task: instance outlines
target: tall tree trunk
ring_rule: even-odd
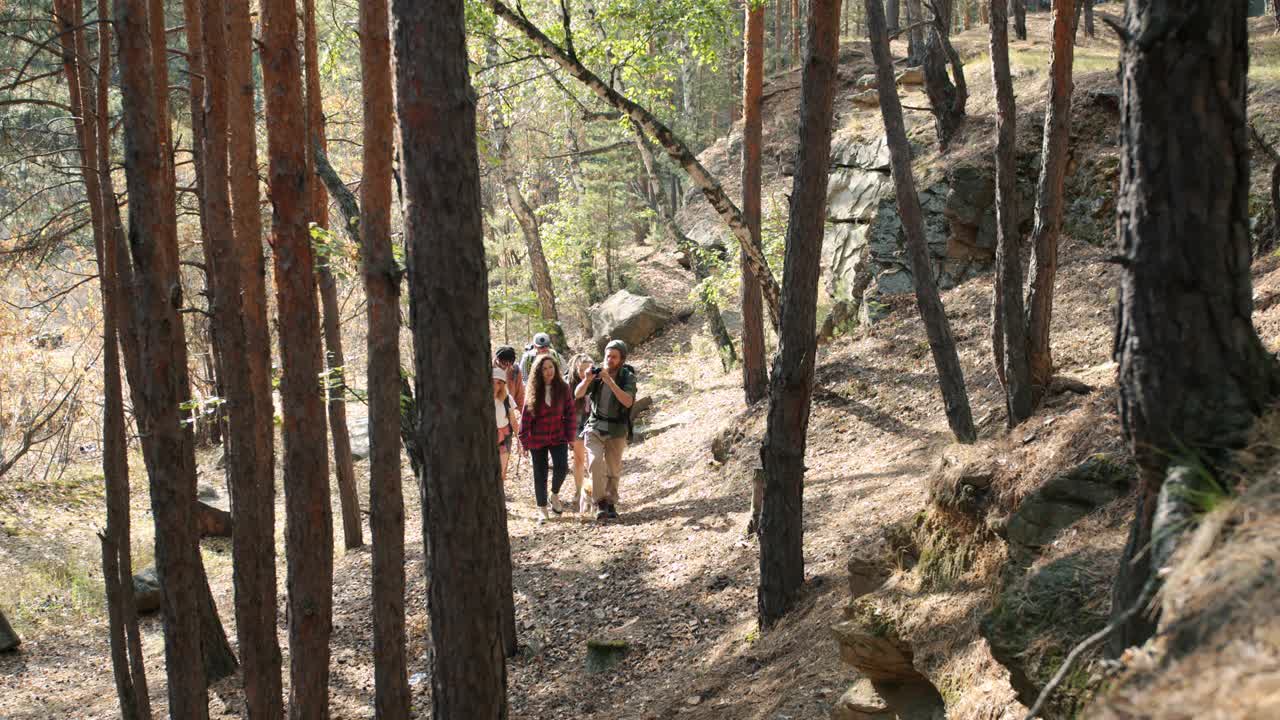
[[[761,625],[768,628],[781,618],[797,597],[804,580],[803,535],[803,501],[804,461],[816,352],[816,301],[825,221],[834,92],[838,66],[840,0],[811,0],[807,31],[806,59],[803,65],[798,158],[791,200],[784,270],[785,296],[778,351],[772,373],[767,427],[760,452],[766,474],[760,526],[760,582],[758,590],[758,612]]]
[[[163,29],[149,22],[144,0],[121,0],[116,7],[125,137],[125,167],[130,201],[129,244],[135,266],[131,291],[139,368],[147,381],[139,386],[132,383],[140,434],[150,439],[144,446],[156,528],[155,558],[163,589],[162,602],[170,714],[198,720],[208,717],[208,698],[201,650],[200,561],[192,515],[195,499],[195,472],[189,438],[181,423],[180,407],[186,393],[187,372],[178,265],[174,190],[169,169],[168,148],[155,86],[167,74],[156,69],[151,52],[153,32],[163,38]]]
[[[748,3],[746,9],[743,98],[742,214],[755,243],[761,244],[761,204],[762,102],[764,35],[764,5]],[[759,283],[751,273],[747,257],[743,251],[740,258],[741,277],[743,385],[746,403],[753,404],[764,398],[768,391],[762,304]]]
[[[244,265],[258,245],[258,274],[261,270],[259,229],[248,229],[249,237],[236,237],[240,230],[232,208],[229,155],[231,93],[229,74],[228,8],[224,0],[200,0],[195,4],[202,7],[204,57],[203,212],[205,218],[210,299],[214,329],[218,339],[219,363],[226,388],[228,415],[226,467],[235,521],[232,528],[236,595],[237,633],[246,662],[244,680],[246,699],[253,716],[279,717],[279,651],[275,638],[274,587],[270,595],[270,613],[247,604],[265,605],[262,585],[263,562],[274,562],[274,527],[263,533],[260,502],[271,502],[273,495],[269,488],[264,495],[262,484],[273,485],[274,478],[260,476],[259,463],[273,464],[271,459],[259,456],[260,435],[272,433],[271,417],[263,417],[254,395],[271,393],[261,370],[255,373],[250,327],[265,320],[262,308],[251,307],[246,301]],[[247,132],[235,134],[239,139],[253,133],[251,126]]]
[[[754,241],[740,211],[727,196],[718,180],[701,164],[681,139],[648,111],[620,94],[588,69],[576,58],[554,43],[523,16],[513,11],[500,0],[483,0],[489,9],[522,33],[566,71],[585,85],[599,97],[645,130],[689,176],[702,191],[704,196],[725,222],[748,256],[752,273],[761,282],[764,299],[776,330],[778,325],[780,292],[778,284],[770,271],[761,246]]]
[[[904,0],[906,8],[906,20],[908,28],[908,64],[914,66],[923,64],[925,59],[925,38],[924,27],[919,24],[924,20],[921,0]]]
[[[306,214],[312,198],[308,168],[301,67],[296,45],[297,19],[293,0],[263,0],[262,5],[262,62],[266,103],[273,247],[278,312],[289,321],[280,323],[285,492],[287,520],[286,542],[290,661],[290,717],[298,720],[328,717],[329,640],[332,620],[333,536],[325,430],[325,408],[318,382],[322,369],[314,258]]]
[[[1137,510],[1113,595],[1113,614],[1129,609],[1158,570],[1148,556],[1154,508],[1169,465],[1198,460],[1215,472],[1226,450],[1244,444],[1249,427],[1280,389],[1275,361],[1262,344],[1253,326],[1248,213],[1250,170],[1246,127],[1248,36],[1246,4],[1193,0],[1128,0],[1124,23],[1130,38],[1159,37],[1159,42],[1130,42],[1122,48],[1122,144],[1118,224],[1121,246],[1121,278],[1114,350],[1119,367],[1121,420],[1140,470]],[[1122,626],[1114,651],[1143,642],[1154,630],[1154,619],[1140,612]]]
[[[901,28],[900,20],[901,0],[886,0],[888,21],[887,32],[891,34],[896,34]]]
[[[333,450],[334,470],[339,491],[345,548],[351,549],[363,546],[359,501],[356,489],[353,460],[346,414],[345,356],[341,334],[339,304],[335,277],[332,271],[332,254],[321,259],[315,264],[323,314],[323,333],[325,353],[328,420]],[[303,22],[306,117],[308,145],[317,147],[323,152],[327,147],[320,80],[315,11],[315,0],[303,0]],[[315,182],[311,152],[304,152],[308,167],[310,193],[308,214],[310,222],[325,230],[329,229],[328,199],[323,182]]]
[[[1006,11],[1005,17],[1007,25],[1007,18],[1010,13],[1014,16],[1015,22],[1015,35],[1018,40],[1027,40],[1025,0],[1007,0]],[[992,14],[992,21],[995,22],[995,16]]]
[[[233,305],[240,314],[245,376],[234,400],[249,435],[230,455],[232,493],[235,609],[248,717],[275,720],[283,715],[281,651],[277,634],[277,590],[275,542],[274,408],[272,398],[270,370],[271,339],[267,317],[267,301],[258,173],[255,116],[255,86],[252,59],[253,32],[249,0],[224,0],[227,24],[225,67],[228,81],[227,120],[230,138],[228,163],[234,242],[235,273],[239,294]]]
[[[417,429],[424,460],[418,479],[422,501],[432,639],[436,650],[432,697],[434,717],[497,720],[507,718],[506,687],[501,615],[505,602],[493,581],[510,550],[505,540],[505,505],[497,477],[496,431],[489,415],[471,410],[490,402],[488,299],[475,120],[475,102],[468,76],[462,0],[394,1],[392,6],[405,199],[405,217],[416,372]],[[433,311],[445,301],[453,308],[448,314]]]
[[[81,168],[90,212],[103,306],[103,466],[107,519],[102,539],[104,581],[107,591],[110,648],[118,698],[125,719],[151,718],[144,671],[135,678],[130,661],[130,638],[138,635],[136,608],[133,599],[129,522],[129,485],[126,432],[117,331],[118,308],[114,258],[106,255],[109,231],[103,203],[115,204],[109,174],[101,174],[99,168],[109,163],[109,146],[103,147],[98,136],[99,113],[105,113],[105,102],[98,102],[98,93],[106,91],[105,83],[96,89],[90,76],[88,47],[81,21],[83,12],[80,0],[55,0],[54,9],[77,138],[80,146]],[[99,69],[110,66],[109,24],[99,24]],[[130,568],[129,574],[122,574],[121,568]],[[136,667],[144,667],[140,656]]]
[[[933,0],[931,7],[935,18],[927,30],[924,65],[925,87],[930,100],[940,147],[944,151],[949,148],[950,142],[964,121],[968,96],[962,60],[949,40],[951,4],[950,0]],[[954,84],[947,72],[948,63],[955,78]]]
[[[131,351],[137,365],[137,337],[131,333],[123,290],[132,285],[130,261],[111,176],[111,137],[108,95],[112,60],[110,15],[106,0],[98,0],[97,11],[100,20],[96,104],[94,116],[99,184],[103,214],[103,276],[112,301],[109,305],[104,297],[104,316],[110,313],[113,332],[104,332],[104,343],[110,343],[117,352],[117,383],[119,372],[119,358],[122,353],[127,368]],[[151,708],[132,580],[131,530],[128,511],[116,513],[117,523],[107,531],[117,543],[121,617],[124,628],[133,691],[139,718],[151,718]],[[130,498],[126,475],[118,475],[121,481],[114,489],[118,503],[120,494]],[[122,410],[119,431],[112,430],[117,434],[126,430]],[[127,350],[123,353],[118,352],[117,341]],[[121,461],[113,458],[113,465]]]
[[[1032,409],[1032,391],[1027,349],[1027,329],[1023,308],[1020,239],[1018,224],[1016,173],[1016,119],[1013,90],[1009,67],[1006,0],[991,0],[990,49],[997,108],[996,187],[997,240],[996,265],[992,307],[992,340],[997,372],[1003,386],[1009,427],[1014,427],[1029,417]]]
[[[1028,360],[1033,401],[1038,401],[1048,387],[1054,370],[1050,344],[1050,331],[1058,255],[1058,247],[1064,208],[1064,186],[1069,147],[1073,52],[1072,27],[1075,0],[1053,0],[1053,43],[1049,82],[1049,106],[1044,123],[1041,170],[1038,186],[1034,228],[1031,236],[1032,252],[1027,308]]]
[[[393,255],[391,239],[392,177],[395,135],[389,16],[387,0],[365,0],[360,7],[360,32],[363,99],[363,172],[359,224],[362,240],[362,267],[367,300],[367,382],[370,448],[369,468],[373,639],[376,717],[382,720],[396,720],[410,715],[410,694],[407,675],[405,618],[404,521],[400,452],[400,400],[399,304],[400,270]]]
[[[939,378],[940,388],[949,425],[958,442],[974,443],[976,435],[962,370],[948,321],[935,282],[924,235],[923,218],[912,170],[909,144],[907,139],[900,100],[897,94],[893,63],[883,12],[878,0],[864,0],[870,44],[875,63],[881,110],[889,149],[896,197],[902,218],[908,256],[916,292],[917,307],[924,325]]]
[[[791,57],[794,65],[799,65],[801,56],[801,9],[799,0],[791,0],[790,9]]]

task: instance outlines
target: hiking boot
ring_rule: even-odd
[[[602,521],[607,520],[609,516],[608,511],[608,505],[602,501],[597,504],[598,509],[596,513],[596,521]]]
[[[551,501],[551,510],[558,515],[564,513],[564,506],[558,494],[553,494],[550,499]]]
[[[539,515],[537,520],[537,524],[541,525],[547,522],[550,518],[547,506],[539,506],[538,511]]]
[[[610,502],[607,506],[607,515],[608,519],[618,519],[619,516],[615,505]]]

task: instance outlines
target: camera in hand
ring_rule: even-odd
[[[594,376],[598,376],[602,372],[602,368],[598,366],[593,365],[590,369],[589,373]]]

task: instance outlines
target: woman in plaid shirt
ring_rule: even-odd
[[[575,437],[577,426],[573,395],[562,376],[560,368],[553,355],[541,355],[531,369],[520,426],[520,438],[523,447],[530,452],[536,501],[539,511],[539,525],[549,519],[547,486],[548,460],[552,468],[551,493],[551,510],[558,514],[563,513],[563,505],[558,494],[568,471],[568,457],[569,445]]]

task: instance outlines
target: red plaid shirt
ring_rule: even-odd
[[[520,435],[520,439],[524,448],[531,449],[550,447],[572,443],[576,435],[577,424],[573,393],[565,389],[560,403],[548,406],[544,398],[530,399],[523,409]],[[534,404],[537,408],[531,408],[529,404]]]

